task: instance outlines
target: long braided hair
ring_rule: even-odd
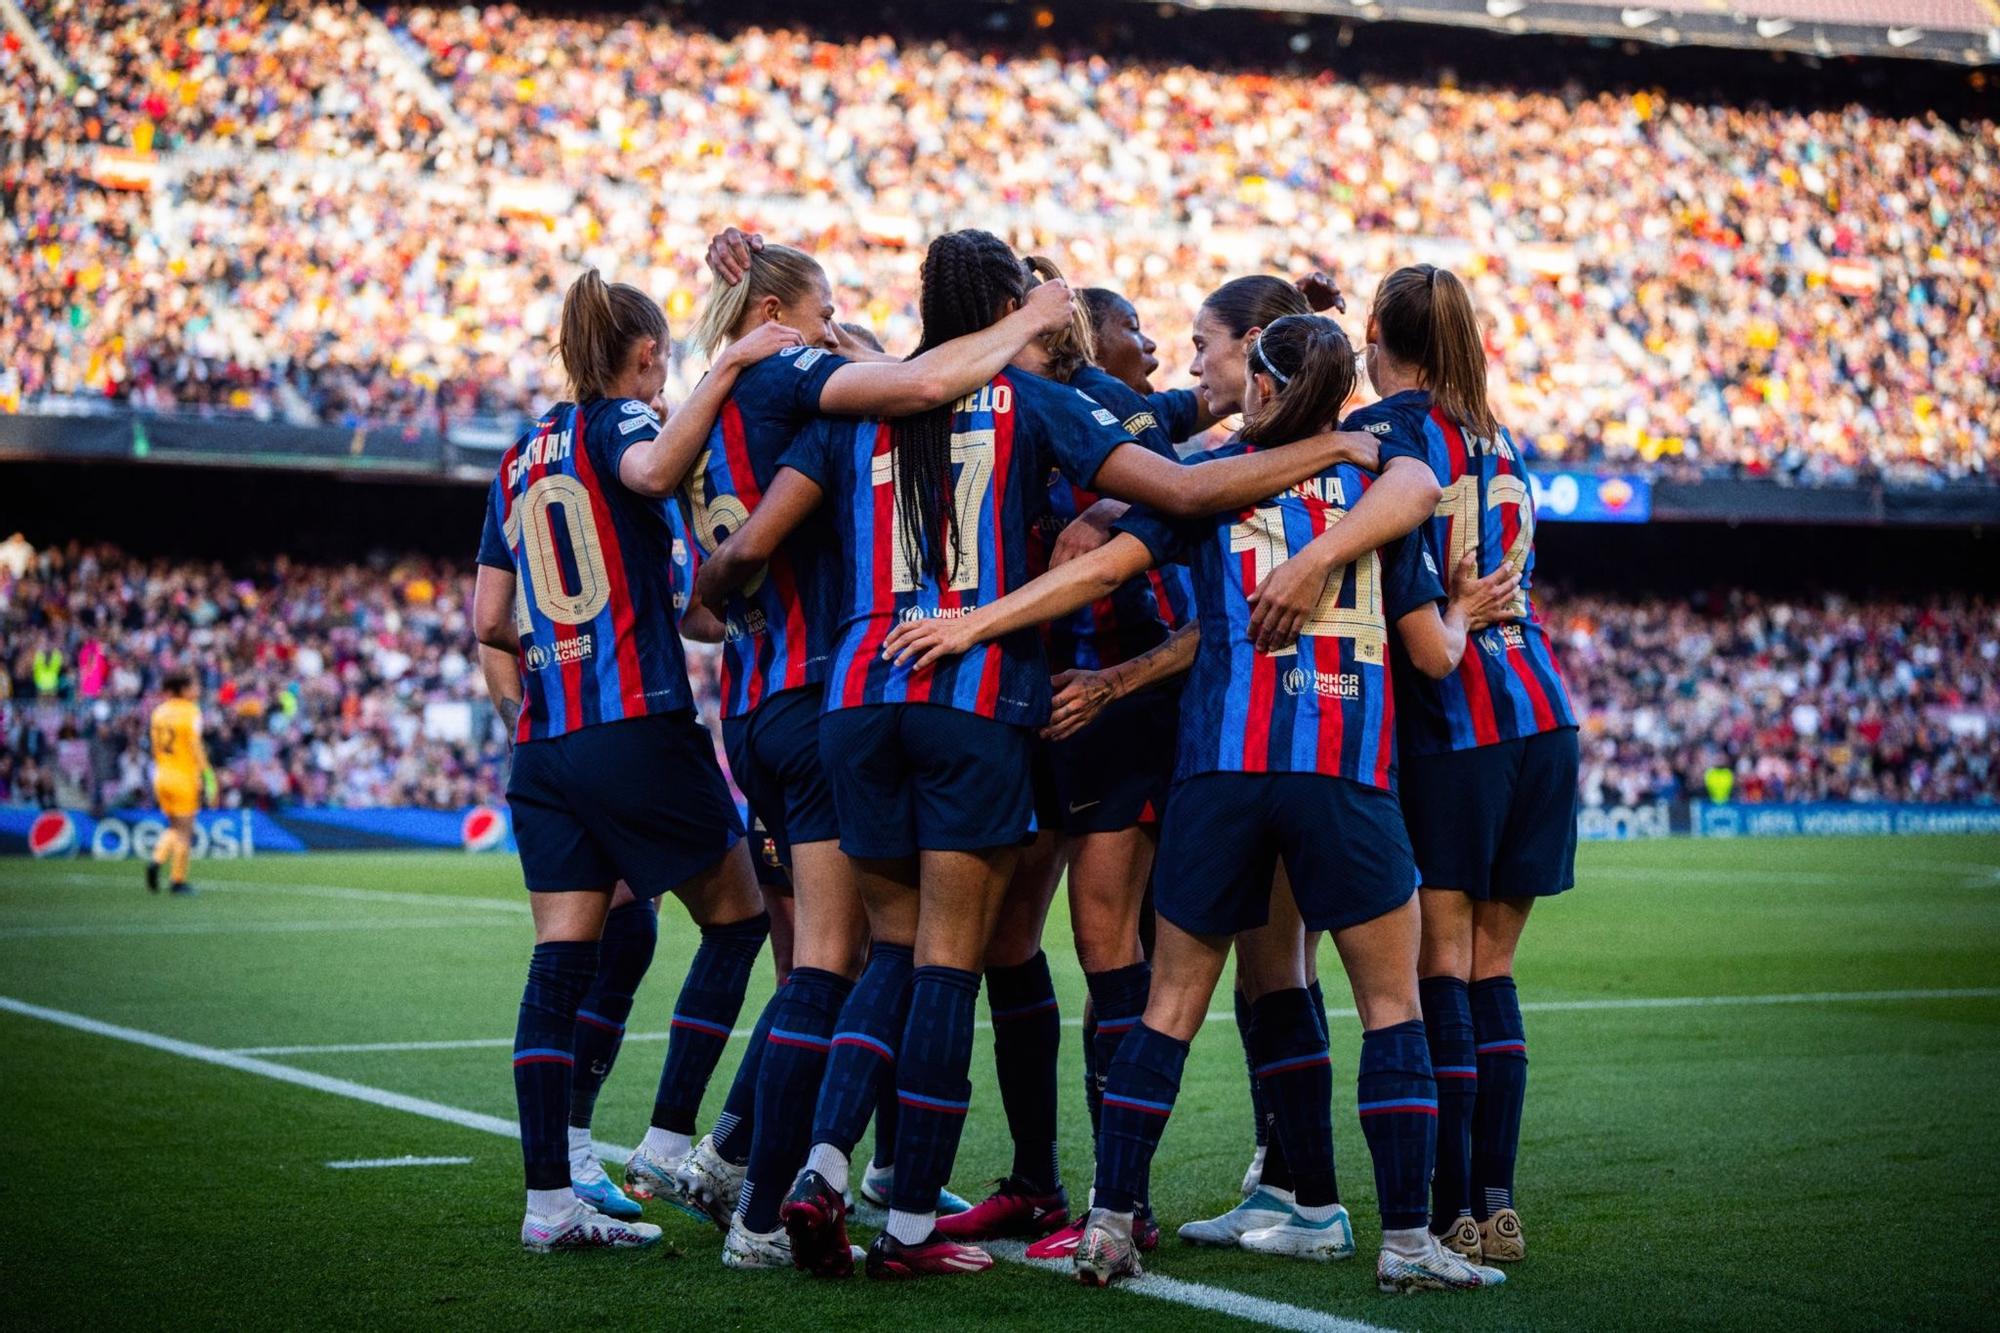
[[[950,432],[956,405],[948,405],[891,422],[894,472],[901,529],[899,535],[911,569],[927,571],[941,586],[948,586],[956,574],[963,545],[955,516]],[[988,231],[964,230],[943,234],[932,242],[923,261],[920,306],[923,337],[914,355],[994,324],[1009,301],[1019,302],[1030,288],[1028,274],[1008,245]]]

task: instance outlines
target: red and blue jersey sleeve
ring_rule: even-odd
[[[1427,605],[1444,601],[1447,596],[1437,564],[1420,533],[1411,533],[1380,549],[1384,611],[1387,623],[1392,627],[1406,615]]]
[[[821,682],[830,651],[835,590],[827,520],[815,514],[776,551],[765,568],[726,603],[720,676],[722,716],[744,716],[773,693]],[[843,361],[819,348],[789,348],[744,369],[723,406],[684,489],[696,544],[708,554],[742,526],[758,506],[801,428],[815,420],[821,389]]]
[[[1174,389],[1155,392],[1146,396],[1145,400],[1164,436],[1170,444],[1177,444],[1190,438],[1195,432],[1200,413],[1200,400],[1192,389]]]
[[[1447,483],[1442,459],[1434,456],[1424,426],[1430,410],[1430,394],[1421,390],[1407,390],[1354,410],[1340,424],[1340,429],[1347,431],[1364,431],[1376,437],[1380,452],[1378,472],[1397,457],[1412,457],[1423,463],[1437,474],[1440,486]]]
[[[1022,428],[1022,443],[1040,454],[1074,484],[1087,489],[1111,453],[1121,445],[1137,442],[1113,410],[1078,388],[1022,372],[1010,372],[1006,377],[1018,396],[1017,418]]]
[[[512,499],[501,485],[501,479],[505,474],[506,465],[514,455],[510,452],[503,457],[502,469],[489,486],[488,498],[476,563],[510,572],[514,570],[514,555],[505,535],[506,513]]]
[[[592,461],[596,468],[606,475],[616,478],[625,453],[635,444],[650,441],[657,437],[662,427],[661,419],[650,405],[640,400],[626,398],[602,400],[590,404],[590,415],[594,421],[601,420],[603,424],[591,433],[586,444],[594,450]]]
[[[1050,623],[1044,631],[1051,669],[1058,672],[1073,668],[1102,669],[1130,659],[1154,647],[1187,618],[1191,598],[1184,569],[1171,567],[1149,571],[1069,617]],[[1149,402],[1122,382],[1094,367],[1086,367],[1071,381],[1120,421],[1120,427],[1143,446],[1174,463],[1179,461]],[[1098,494],[1072,483],[1059,467],[1050,469],[1050,538],[1097,501]],[[1045,564],[1038,551],[1037,571]],[[1039,536],[1045,526],[1037,523],[1035,530]]]

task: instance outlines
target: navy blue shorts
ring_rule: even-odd
[[[921,850],[982,850],[1019,844],[1033,829],[1030,730],[941,705],[895,703],[836,709],[821,715],[821,752],[838,814],[842,849],[851,856],[882,859],[912,856]]]
[[[792,896],[789,849],[775,835],[771,834],[753,814],[748,821],[750,843],[759,885],[785,897]]]
[[[1114,701],[1081,733],[1048,746],[1055,798],[1054,825],[1069,835],[1119,831],[1158,820],[1165,806],[1175,761],[1179,708],[1178,692],[1152,689]]]
[[[1408,902],[1417,886],[1416,866],[1396,798],[1393,793],[1345,779],[1312,773],[1217,773],[1198,775],[1176,784],[1168,800],[1152,879],[1158,916],[1197,935],[1231,935],[1267,924],[1275,869],[1282,858],[1303,922],[1308,930],[1336,931],[1374,919]]]
[[[608,889],[622,877],[640,898],[658,897],[717,864],[744,834],[736,807],[715,755],[712,737],[689,709],[591,726],[550,739],[520,743],[514,752],[507,796],[528,890],[538,892]]]
[[[1565,728],[1446,754],[1403,757],[1400,766],[1401,805],[1424,881],[1430,886],[1461,891],[1476,900],[1554,895],[1573,887],[1577,833],[1579,749],[1576,729]]]
[[[731,772],[755,815],[776,843],[779,857],[788,864],[792,845],[835,840],[840,833],[830,788],[819,759],[819,729],[823,689],[812,684],[769,696],[747,715],[723,719],[723,737]]]

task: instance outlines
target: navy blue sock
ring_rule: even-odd
[[[1427,1195],[1436,1153],[1437,1097],[1424,1024],[1419,1019],[1363,1033],[1358,1091],[1358,1111],[1373,1162],[1383,1229],[1402,1230],[1425,1226],[1429,1218]]]
[[[533,948],[519,1009],[513,1063],[527,1189],[536,1190],[564,1189],[570,1185],[566,1120],[569,1101],[577,1007],[596,973],[599,949],[597,940],[541,943]]]
[[[893,1169],[895,1163],[897,1130],[900,1118],[894,1077],[879,1078],[874,1123],[874,1145],[872,1163],[877,1170]]]
[[[1149,1196],[1150,1166],[1178,1093],[1190,1044],[1154,1031],[1141,1022],[1125,1037],[1110,1068],[1103,1099],[1103,1125],[1098,1144],[1095,1206],[1115,1212],[1134,1212]]]
[[[650,902],[633,902],[608,912],[600,942],[598,966],[592,984],[582,999],[576,1015],[569,1124],[578,1128],[590,1128],[597,1096],[617,1057],[637,989],[647,972],[655,952],[658,931],[656,910]]]
[[[1100,1126],[1102,1081],[1097,1051],[1098,1027],[1094,999],[1087,1003],[1083,1020],[1082,1043],[1081,1051],[1087,1112],[1092,1126],[1093,1143]]]
[[[970,1102],[969,1071],[977,996],[981,980],[978,973],[941,966],[925,966],[912,972],[907,1021],[896,1070],[900,1119],[892,1203],[897,1211],[918,1214],[935,1211],[939,1192],[949,1179]]]
[[[761,913],[755,917],[725,925],[701,927],[701,938],[673,1012],[669,1042],[651,1121],[653,1127],[692,1136],[700,1105],[738,1016],[750,974],[769,932],[769,916]]]
[[[1275,1141],[1281,1144],[1291,1172],[1297,1204],[1306,1208],[1338,1203],[1331,1112],[1332,1078],[1327,1044],[1316,1023],[1313,1003],[1307,989],[1295,988],[1268,993],[1254,1002],[1251,1041],[1257,1081],[1262,1085],[1265,1102],[1271,1109]]]
[[[1038,1194],[1052,1193],[1061,1183],[1057,1138],[1057,1063],[1061,1034],[1060,1015],[1046,954],[1040,951],[1018,966],[988,968],[988,996],[994,1034],[994,1056],[999,1089],[1013,1145],[1012,1175],[1030,1186]]]
[[[1471,1208],[1472,1150],[1473,1121],[1479,1085],[1474,1049],[1474,1025],[1466,981],[1449,975],[1423,978],[1419,985],[1423,1016],[1438,1093],[1437,1163],[1432,1183],[1431,1227],[1440,1234]]]
[[[1514,1208],[1513,1187],[1528,1069],[1528,1056],[1515,981],[1510,975],[1473,982],[1468,990],[1475,1033],[1478,1093],[1473,1119],[1472,1204],[1475,1216],[1482,1221],[1501,1208]]]
[[[1313,1002],[1317,1025],[1322,1041],[1330,1041],[1330,1032],[1324,995],[1320,981],[1316,979],[1307,988]]]
[[[914,950],[909,946],[877,943],[872,947],[867,964],[838,1014],[813,1121],[812,1143],[826,1143],[850,1155],[875,1108],[883,1083],[894,1086],[893,1072],[907,1017]]]
[[[1086,1033],[1086,1067],[1094,1136],[1101,1128],[1101,1096],[1118,1048],[1143,1015],[1150,993],[1151,963],[1143,961],[1130,966],[1084,975],[1093,1007],[1095,1029]]]
[[[1270,1142],[1268,1110],[1259,1081],[1255,1075],[1256,1062],[1251,1047],[1252,1008],[1240,985],[1232,993],[1236,1028],[1248,1073],[1254,1129],[1254,1140],[1257,1147],[1266,1149]]]
[[[782,984],[764,1007],[751,1034],[712,1133],[716,1152],[725,1161],[737,1165],[746,1163],[750,1154],[755,1124],[755,1106],[762,1065],[767,1053],[766,1038],[783,989]]]
[[[767,1011],[768,1029],[763,1040],[762,1066],[756,1089],[753,1139],[739,1209],[749,1230],[764,1235],[775,1229],[782,1200],[810,1145],[810,1122],[798,1112],[816,1097],[825,1071],[835,1020],[853,984],[836,973],[808,967],[795,968]]]

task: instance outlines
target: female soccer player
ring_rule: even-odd
[[[1364,1026],[1360,1100],[1385,1221],[1377,1281],[1387,1289],[1488,1286],[1504,1279],[1441,1248],[1427,1230],[1424,1202],[1434,1148],[1435,1095],[1416,991],[1415,869],[1393,794],[1394,709],[1386,647],[1392,621],[1417,661],[1442,674],[1463,651],[1466,627],[1455,604],[1449,621],[1435,611],[1443,591],[1416,541],[1366,554],[1339,574],[1294,649],[1281,655],[1258,653],[1247,637],[1248,601],[1259,575],[1345,517],[1371,482],[1360,469],[1336,465],[1249,508],[1181,524],[1144,511],[1126,515],[1113,542],[965,619],[900,625],[884,644],[893,661],[919,669],[1087,602],[1162,559],[1185,553],[1193,565],[1202,640],[1183,699],[1177,781],[1166,812],[1155,888],[1160,919],[1153,985],[1144,1017],[1121,1044],[1105,1089],[1095,1202],[1075,1256],[1079,1278],[1099,1285],[1141,1272],[1130,1226],[1194,1034],[1199,1028],[1234,935],[1264,923],[1276,864],[1282,861],[1305,926],[1334,932]],[[1252,344],[1243,433],[1221,455],[1285,454],[1287,444],[1332,421],[1354,384],[1353,355],[1337,324],[1314,316],[1279,319]],[[1267,1096],[1299,1104],[1294,1122],[1331,1117],[1325,1038],[1302,1009],[1266,1071]],[[1344,1218],[1332,1197],[1306,1199],[1305,1179],[1331,1184],[1330,1163],[1301,1162],[1296,1225],[1331,1229]]]
[[[1534,505],[1524,462],[1506,427],[1495,419],[1486,395],[1484,349],[1469,294],[1452,272],[1426,264],[1398,269],[1381,283],[1369,315],[1367,369],[1381,400],[1349,420],[1381,436],[1383,456],[1418,459],[1434,471],[1443,495],[1424,535],[1439,558],[1475,561],[1481,572],[1510,568],[1520,575],[1520,590],[1503,622],[1481,632],[1456,672],[1439,681],[1399,675],[1403,809],[1423,878],[1421,983],[1426,1029],[1439,1079],[1439,1154],[1430,1225],[1450,1247],[1476,1261],[1519,1261],[1526,1251],[1512,1192],[1528,1059],[1512,967],[1521,933],[1536,898],[1566,891],[1574,882],[1578,753],[1575,716],[1550,641],[1532,607]],[[1345,552],[1316,543],[1296,558],[1306,583]]]
[[[663,498],[671,488],[659,423],[648,404],[664,385],[668,330],[659,306],[635,287],[605,284],[594,269],[576,280],[565,296],[556,345],[574,397],[551,408],[504,454],[490,494],[475,591],[474,628],[481,643],[520,657],[527,703],[520,715],[507,795],[534,913],[536,941],[519,1012],[514,1065],[528,1192],[521,1242],[528,1250],[649,1244],[661,1235],[656,1226],[610,1218],[580,1201],[572,1189],[565,1137],[578,1006],[598,970],[599,946],[615,882],[623,878],[640,899],[676,893],[701,930],[701,941],[677,1003],[650,1143],[676,1138],[685,1153],[693,1117],[737,1015],[748,976],[768,931],[740,825],[707,732],[697,721],[673,613],[672,530]],[[676,774],[675,800],[655,800],[661,772]]]
[[[795,1110],[820,1087],[835,1021],[860,969],[868,928],[854,872],[839,846],[833,801],[818,754],[822,687],[839,610],[838,549],[831,523],[822,517],[795,530],[754,581],[721,608],[723,730],[732,774],[790,864],[797,915],[792,974],[770,1003],[759,1041],[745,1055],[761,1112],[730,1126],[731,1145],[705,1136],[666,1187],[699,1199],[726,1228],[723,1263],[739,1269],[791,1268],[793,1256],[778,1217],[785,1190],[805,1155],[809,1125]],[[904,361],[851,360],[831,350],[839,340],[827,275],[810,255],[782,245],[764,244],[746,253],[739,282],[717,282],[697,323],[693,341],[707,353],[742,344],[776,325],[796,332],[799,342],[740,371],[719,411],[705,415],[692,402],[669,422],[666,434],[677,442],[701,438],[684,492],[697,547],[710,553],[757,509],[797,431],[818,415],[893,415],[937,409],[985,384],[1034,338],[1068,321],[1068,294],[1050,290],[999,321]],[[630,1171],[651,1174],[673,1169],[635,1157]],[[886,959],[908,953],[904,945],[884,941],[875,948]]]
[[[155,798],[170,827],[160,838],[144,871],[148,890],[157,894],[162,866],[169,868],[171,893],[184,896],[194,893],[187,877],[194,844],[195,820],[205,793],[212,801],[216,781],[201,738],[202,724],[195,673],[185,668],[169,672],[162,682],[166,697],[153,711],[148,722],[155,768],[154,783]]]
[[[1036,636],[1024,633],[937,671],[892,666],[878,657],[883,639],[897,621],[957,617],[1026,581],[1027,528],[1046,503],[1048,469],[1058,467],[1075,482],[1189,515],[1267,495],[1329,464],[1341,443],[1320,435],[1286,458],[1247,457],[1191,469],[1148,451],[1084,393],[1012,368],[949,408],[891,422],[822,420],[798,439],[752,518],[714,553],[697,579],[697,600],[715,609],[749,580],[823,499],[830,499],[846,568],[842,630],[827,677],[820,749],[833,790],[843,849],[857,860],[873,938],[915,945],[909,987],[875,983],[872,957],[838,1019],[808,1166],[782,1209],[799,1267],[832,1274],[848,1269],[843,1198],[851,1143],[827,1132],[844,1108],[871,1097],[882,1063],[894,1062],[902,1116],[891,1219],[867,1256],[870,1274],[884,1278],[981,1270],[991,1257],[935,1234],[935,1197],[948,1175],[967,1103],[972,1010],[997,905],[1031,821],[1028,734],[1048,716],[1048,679]],[[924,348],[994,324],[1029,298],[1027,273],[1006,245],[986,232],[953,232],[932,243],[923,267]]]

